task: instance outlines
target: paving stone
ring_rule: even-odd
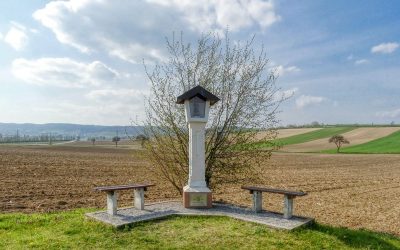
[[[289,219],[285,219],[282,214],[278,213],[270,212],[263,210],[262,212],[256,213],[250,208],[240,207],[228,204],[213,203],[213,207],[209,209],[202,209],[184,208],[181,202],[162,202],[145,205],[144,210],[140,210],[133,207],[118,209],[117,214],[113,216],[104,211],[95,212],[86,214],[89,217],[111,225],[115,227],[121,227],[135,223],[145,221],[157,219],[173,215],[188,215],[221,216],[225,216],[246,221],[263,224],[271,228],[291,230],[309,223],[314,219],[310,218],[294,216]]]

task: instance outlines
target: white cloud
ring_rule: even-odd
[[[382,43],[371,48],[371,52],[374,53],[390,54],[391,53],[395,51],[399,46],[399,44],[394,42],[390,42],[388,43]]]
[[[11,27],[7,33],[5,34],[4,41],[12,47],[17,51],[19,51],[23,49],[28,43],[29,38],[28,37],[27,33],[27,29],[22,25],[15,22],[11,22]]]
[[[301,70],[297,67],[295,66],[292,66],[288,67],[284,70],[287,72],[298,72]]]
[[[299,108],[303,108],[307,106],[314,105],[318,104],[324,101],[326,101],[326,97],[316,96],[302,95],[296,99],[296,107]]]
[[[262,28],[265,28],[282,19],[281,18],[281,17],[275,13],[273,2],[271,1],[251,0],[253,1],[243,1],[243,5],[246,6],[252,18],[257,21]]]
[[[164,59],[163,52],[159,51],[160,44],[164,43],[164,38],[167,34],[163,30],[179,28],[174,24],[175,20],[179,20],[179,15],[171,15],[171,13],[163,12],[161,7],[155,8],[151,8],[150,4],[140,1],[120,1],[117,5],[113,2],[109,1],[85,0],[87,1],[74,0],[69,1],[54,1],[49,3],[42,9],[36,11],[32,16],[46,27],[52,30],[59,42],[69,45],[84,53],[91,53],[104,51],[110,55],[134,63],[139,63],[144,58],[148,60],[160,60]]]
[[[138,63],[140,58],[150,58],[156,60],[164,61],[167,57],[159,49],[144,45],[137,43],[136,44],[132,43],[128,45],[122,45],[114,44],[114,46],[109,47],[112,48],[109,52],[110,55],[115,56],[123,60],[133,63]]]
[[[275,74],[281,76],[286,75],[284,74],[298,72],[301,70],[296,66],[290,66],[286,67],[282,65],[280,65],[276,67],[271,70],[275,71]]]
[[[212,0],[208,1],[174,0],[148,0],[148,2],[177,9],[178,9],[193,30],[202,32],[206,31],[222,29],[229,27],[233,32],[243,28],[247,28],[253,25],[257,25],[264,29],[281,19],[281,17],[275,13],[273,2],[271,0],[267,1],[259,0]]]
[[[350,54],[347,58],[348,61],[353,61],[354,63],[354,65],[360,65],[369,63],[369,60],[363,58],[359,59],[358,59],[352,54]]]
[[[276,92],[274,96],[274,100],[277,101],[284,100],[290,98],[294,96],[297,91],[298,93],[298,88],[296,87],[293,88],[285,90],[280,90]]]
[[[94,86],[98,86],[102,84],[111,83],[118,79],[119,73],[109,67],[101,62],[97,61],[90,63],[81,63],[68,58],[42,58],[35,60],[29,60],[22,58],[14,60],[12,64],[12,72],[14,76],[30,84],[43,85],[49,85],[63,87],[78,87],[78,88]]]
[[[375,114],[379,117],[386,118],[399,118],[400,116],[400,109],[394,109],[396,110],[384,111],[378,112]]]
[[[140,1],[120,0],[117,5],[112,1],[86,0],[72,0],[68,1],[53,1],[34,13],[33,17],[46,27],[52,30],[59,42],[72,46],[84,53],[92,53],[102,51],[126,61],[135,63],[140,62],[143,58],[149,60],[165,60],[165,51],[158,48],[164,47],[164,36],[170,36],[173,31],[182,31],[189,37],[194,33],[214,31],[220,32],[228,27],[232,32],[257,26],[263,30],[281,19],[275,12],[273,2],[260,0],[222,0],[199,1],[157,0]]]
[[[354,62],[356,66],[357,65],[365,64],[369,63],[369,60],[365,59],[360,59],[358,60],[357,60]]]

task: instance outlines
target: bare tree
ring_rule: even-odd
[[[350,142],[341,135],[336,135],[332,136],[329,140],[329,143],[335,143],[335,144],[337,147],[337,152],[340,152],[340,149],[343,144],[349,144]]]
[[[96,139],[97,138],[93,137],[90,139],[92,143],[92,146],[95,146]]]
[[[142,134],[140,134],[136,136],[136,140],[140,141],[142,148],[144,147],[145,142],[149,140],[149,139],[146,135]]]
[[[120,142],[120,137],[116,136],[115,135],[112,139],[112,142],[114,142],[117,148],[118,144],[119,140]]]
[[[311,124],[311,127],[319,127],[320,125],[321,124],[317,121],[313,121]]]
[[[182,34],[179,40],[174,36],[166,41],[169,57],[167,61],[150,67],[145,65],[147,75],[151,83],[151,95],[146,104],[146,113],[145,136],[150,139],[145,142],[146,153],[153,163],[154,169],[158,171],[181,193],[183,186],[187,183],[189,162],[188,155],[188,132],[183,105],[176,105],[176,97],[195,86],[200,85],[219,97],[220,101],[211,108],[209,120],[206,129],[206,183],[213,188],[218,184],[248,180],[252,177],[256,178],[260,174],[254,171],[260,163],[264,163],[270,156],[272,151],[276,146],[273,141],[276,136],[276,132],[273,128],[277,122],[276,113],[279,105],[285,97],[279,95],[279,90],[275,84],[276,75],[268,67],[268,59],[263,48],[256,52],[253,48],[253,39],[245,42],[231,43],[227,32],[225,38],[221,39],[215,34],[204,35],[198,40],[196,45],[184,42]],[[257,133],[261,130],[267,131],[263,133]]]

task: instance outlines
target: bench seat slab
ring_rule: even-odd
[[[240,188],[245,189],[250,191],[250,193],[251,193],[255,191],[265,192],[272,193],[276,193],[285,195],[298,196],[303,196],[307,195],[307,193],[300,191],[294,191],[278,189],[269,188],[252,186],[243,186]]]
[[[125,190],[129,189],[144,188],[146,189],[147,187],[156,186],[153,184],[130,184],[126,185],[110,186],[105,186],[95,187],[95,190],[102,191],[110,191]]]

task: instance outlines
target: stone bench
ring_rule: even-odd
[[[307,195],[307,193],[299,191],[293,191],[277,189],[267,188],[263,187],[247,186],[242,186],[241,188],[243,189],[250,190],[250,192],[253,196],[253,207],[254,211],[258,213],[262,211],[262,193],[264,192],[282,194],[284,195],[284,202],[283,217],[286,219],[290,219],[293,215],[293,199],[298,196],[303,196]]]
[[[117,213],[117,192],[115,191],[133,189],[134,191],[134,207],[138,209],[143,210],[144,208],[144,192],[147,191],[147,187],[154,186],[156,186],[153,184],[129,184],[129,185],[107,186],[96,187],[95,190],[99,191],[103,191],[107,193],[107,213],[111,215],[116,215]]]

